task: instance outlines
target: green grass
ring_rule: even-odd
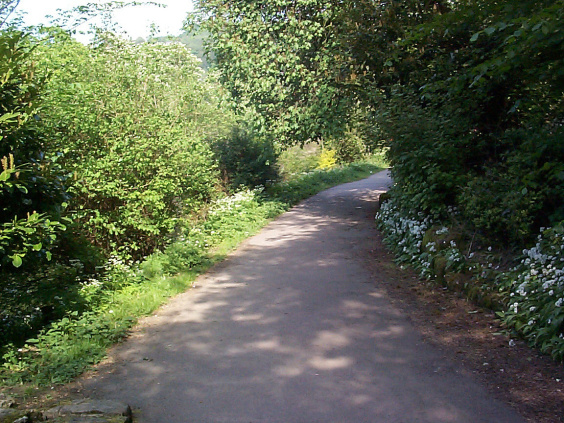
[[[129,265],[113,259],[107,267],[106,273],[99,280],[91,280],[80,289],[85,302],[92,305],[89,312],[69,312],[67,316],[53,323],[21,347],[12,346],[5,349],[0,369],[0,380],[4,386],[23,384],[31,386],[41,386],[66,383],[103,358],[108,347],[123,338],[139,317],[151,314],[171,297],[189,288],[197,276],[205,272],[214,264],[220,261],[242,241],[255,234],[271,220],[302,200],[332,186],[364,178],[382,169],[385,165],[379,157],[370,161],[335,168],[327,171],[313,171],[296,176],[265,191],[247,191],[219,200],[208,211],[206,218],[186,228],[176,241],[163,252],[153,254],[139,265]]]
[[[365,178],[371,174],[380,170],[386,167],[384,159],[380,156],[376,156],[370,160],[351,164],[347,166],[336,167],[327,171],[321,170],[316,170],[303,174],[298,177],[289,180],[275,185],[269,189],[269,194],[273,200],[289,206],[296,204],[300,201],[318,193],[333,186]]]

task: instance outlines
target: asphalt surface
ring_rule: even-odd
[[[224,262],[196,281],[195,287],[174,299],[155,316],[146,319],[138,333],[112,351],[114,363],[83,385],[91,397],[121,400],[131,405],[138,421],[148,423],[180,422],[311,423],[315,422],[426,423],[520,423],[525,421],[506,405],[495,400],[476,379],[423,340],[401,311],[393,306],[364,261],[374,233],[374,215],[378,196],[391,183],[385,171],[365,180],[332,188],[302,203],[267,226],[256,236],[248,240]]]

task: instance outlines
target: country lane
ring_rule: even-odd
[[[335,187],[310,198],[272,222],[257,235],[249,239],[225,261],[197,280],[195,287],[176,297],[155,315],[145,319],[131,337],[110,352],[113,363],[101,367],[95,377],[81,381],[85,391],[90,397],[120,400],[133,406],[136,421],[147,423],[183,422],[268,423],[524,423],[523,419],[503,403],[496,401],[476,379],[423,340],[401,310],[394,307],[365,262],[375,232],[374,217],[378,197],[391,183],[386,171],[364,180]]]

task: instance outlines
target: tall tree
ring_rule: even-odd
[[[335,19],[334,2],[326,0],[284,1],[269,2],[261,1],[231,1],[203,0],[195,2],[198,12],[193,18],[200,28],[210,33],[207,49],[214,54],[225,86],[231,91],[235,100],[240,103],[252,105],[258,113],[257,124],[262,131],[270,131],[282,143],[293,144],[325,136],[341,129],[353,99],[343,94],[341,69],[339,63],[338,46],[338,23]]]
[[[238,102],[251,104],[258,113],[258,123],[264,131],[274,132],[276,137],[284,144],[301,143],[313,139],[340,135],[355,116],[361,100],[367,95],[365,80],[387,81],[383,76],[391,76],[388,57],[393,44],[404,36],[407,29],[446,8],[441,2],[415,1],[329,0],[230,1],[210,0],[197,0],[195,4],[197,11],[190,20],[193,27],[197,26],[211,35],[206,46],[208,51],[214,55],[224,83]]]

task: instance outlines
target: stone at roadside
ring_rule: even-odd
[[[63,420],[70,423],[95,423],[99,422],[128,423],[132,423],[132,415],[131,408],[127,405],[116,401],[108,400],[77,400],[68,405],[63,405],[52,408],[44,413],[44,417],[50,420],[63,417]]]
[[[12,423],[17,419],[21,418],[25,413],[20,410],[7,408],[0,408],[0,423]]]
[[[69,418],[65,418],[63,423],[121,423],[125,421],[123,416],[117,416],[111,417],[105,416],[72,416]]]

